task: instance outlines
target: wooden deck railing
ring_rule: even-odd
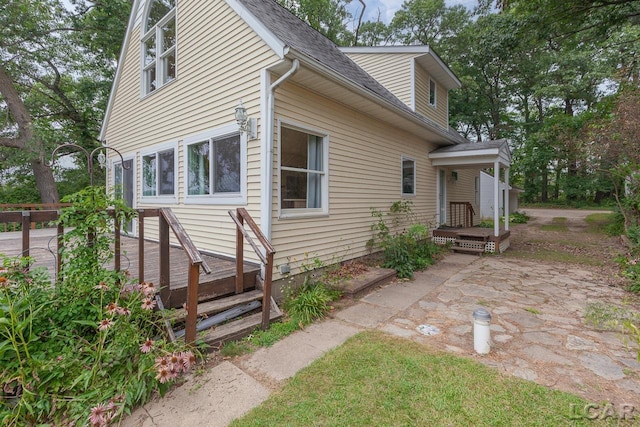
[[[144,281],[145,234],[144,223],[144,218],[159,217],[159,245],[160,297],[164,304],[168,304],[171,294],[170,287],[170,231],[173,232],[189,260],[187,296],[187,315],[185,329],[185,340],[190,343],[194,342],[196,337],[196,330],[199,276],[199,269],[202,268],[207,273],[211,273],[210,269],[171,209],[167,208],[158,209],[138,209],[138,240],[139,244],[138,265],[138,278],[140,282]],[[22,256],[29,256],[30,240],[30,231],[35,223],[49,222],[56,221],[59,217],[60,210],[27,210],[23,211],[0,211],[0,224],[19,223],[22,229]],[[121,269],[121,228],[119,222],[114,223],[115,242],[114,265],[116,272]],[[61,263],[60,253],[63,246],[64,225],[60,223],[57,227],[56,270],[56,277],[60,277]]]
[[[236,294],[243,292],[244,286],[243,280],[244,248],[244,238],[249,243],[263,264],[264,272],[262,306],[262,319],[261,326],[263,330],[268,329],[270,321],[273,263],[274,255],[276,251],[257,225],[248,213],[245,208],[237,208],[236,213],[232,209],[228,212],[230,216],[236,224]],[[259,248],[245,228],[245,222],[263,247],[265,253]]]
[[[20,224],[22,234],[21,237],[21,257],[28,257],[30,254],[30,230],[35,229],[35,224],[40,223],[44,223],[49,224],[58,219],[60,210],[26,210],[22,211],[12,210],[8,211],[0,211],[0,225],[6,228],[8,224]],[[57,241],[55,257],[56,261],[56,277],[58,277],[61,267],[60,251],[62,247],[62,236],[64,233],[64,229],[62,225],[57,225]]]
[[[448,225],[452,227],[461,227],[468,228],[473,227],[473,218],[475,213],[473,207],[473,205],[469,202],[450,202],[449,217],[450,220]]]
[[[63,207],[70,206],[72,205],[69,203],[49,203],[45,204],[0,204],[0,212],[4,213],[13,211],[19,213],[26,211],[50,211],[57,210]],[[24,225],[21,218],[20,220],[4,221],[0,221],[0,232],[18,231],[22,230]],[[53,227],[50,224],[51,221],[46,214],[38,220],[30,221],[30,228],[32,229]]]
[[[174,234],[189,260],[187,294],[185,332],[185,342],[190,343],[195,342],[196,334],[199,276],[199,269],[202,268],[207,274],[211,273],[211,269],[202,258],[196,247],[170,208],[162,208],[158,209],[138,209],[139,280],[144,282],[144,249],[145,237],[144,219],[150,217],[159,217],[159,229],[158,233],[159,245],[160,296],[164,305],[168,305],[171,297],[170,282],[170,230]],[[116,254],[117,269],[119,267],[119,254]],[[116,238],[119,239],[119,227],[116,227]],[[119,247],[118,240],[115,247]]]

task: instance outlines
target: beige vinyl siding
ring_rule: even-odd
[[[428,72],[417,64],[415,65],[415,82],[416,86],[415,91],[416,100],[415,111],[433,120],[441,126],[448,127],[448,107],[447,98],[448,94],[446,88],[434,80],[436,84],[436,105],[435,109],[429,102],[430,98],[430,81],[431,77]]]
[[[311,218],[278,218],[278,138],[276,137],[274,168],[275,175],[273,215],[273,245],[277,249],[276,260],[277,265],[289,262],[294,273],[301,263],[317,257],[327,264],[368,254],[366,243],[372,236],[370,226],[374,221],[371,215],[371,207],[387,213],[391,203],[401,200],[401,160],[404,155],[417,161],[416,197],[406,197],[414,203],[414,211],[431,224],[435,223],[436,207],[436,173],[426,155],[436,147],[402,130],[380,122],[288,82],[279,89],[276,98],[276,119],[310,127],[309,132],[316,130],[328,133],[329,153],[329,215]]]
[[[256,118],[260,117],[260,72],[268,64],[274,63],[279,59],[272,51],[225,2],[209,2],[205,8],[199,2],[180,2],[177,14],[177,79],[141,98],[140,45],[140,27],[135,28],[129,38],[118,87],[113,100],[111,115],[105,133],[108,144],[125,153],[137,153],[136,170],[137,177],[136,202],[138,208],[163,206],[141,203],[141,184],[140,151],[159,144],[178,140],[177,154],[178,159],[177,184],[178,204],[170,205],[198,248],[218,253],[235,254],[235,230],[226,210],[237,207],[228,205],[184,205],[185,165],[183,140],[187,137],[234,124],[234,110],[241,98],[250,116]],[[260,220],[260,139],[247,141],[247,207],[258,224]],[[156,233],[157,226],[148,225],[145,231]]]
[[[348,56],[362,68],[386,88],[409,107],[413,108],[412,101],[412,84],[411,80],[412,74],[411,70],[413,59],[416,55],[414,54],[395,54],[379,53],[375,54],[349,53]]]
[[[475,186],[475,177],[479,177],[479,170],[475,169],[447,169],[445,175],[447,178],[447,204],[450,202],[470,202],[473,206],[475,214],[473,219],[474,221],[474,226],[479,221],[480,215],[480,206],[476,203]],[[457,173],[457,179],[454,179],[452,175],[453,171]],[[449,210],[449,206],[447,206],[447,211]]]

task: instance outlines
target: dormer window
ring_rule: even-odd
[[[142,90],[143,96],[150,93],[176,78],[176,15],[175,0],[150,0],[147,6],[145,18],[143,22],[142,51]]]
[[[429,103],[432,107],[436,107],[436,83],[432,80],[430,78],[429,83]]]

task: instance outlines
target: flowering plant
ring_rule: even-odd
[[[164,393],[178,376],[190,369],[196,359],[194,353],[183,344],[167,342],[164,338],[160,314],[154,310],[157,288],[151,283],[131,281],[126,274],[107,270],[103,263],[110,255],[112,244],[108,237],[109,217],[104,216],[100,209],[81,209],[74,205],[72,215],[62,215],[74,229],[63,252],[64,267],[60,279],[53,285],[47,273],[36,269],[27,269],[31,259],[0,257],[0,424],[8,426],[37,425],[41,424],[106,426],[148,399],[153,392]],[[118,205],[103,194],[91,192],[87,202],[101,207]],[[74,203],[82,204],[84,199],[79,197]]]

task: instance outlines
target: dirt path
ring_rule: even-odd
[[[559,263],[571,266],[578,265],[585,269],[608,278],[612,285],[623,287],[626,283],[625,279],[620,276],[616,259],[626,251],[620,237],[613,237],[605,234],[598,228],[600,223],[597,218],[587,223],[588,216],[595,214],[609,213],[611,211],[582,210],[572,209],[551,209],[527,208],[520,211],[527,214],[530,218],[527,224],[511,224],[511,246],[504,256],[511,258],[519,258],[555,264]]]

